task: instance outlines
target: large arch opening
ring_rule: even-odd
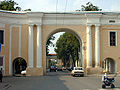
[[[116,63],[114,59],[110,58],[106,58],[105,60],[104,58],[104,72],[111,73],[116,73]]]
[[[82,46],[82,41],[79,35],[73,30],[66,28],[60,28],[55,30],[51,33],[50,33],[48,37],[46,42],[46,46],[47,46],[47,42],[51,37],[56,35],[57,34],[58,35],[59,33],[63,33],[59,35],[59,36],[64,34],[65,33],[69,33],[75,36],[77,39],[79,43],[79,48],[78,52],[79,56],[79,59],[76,59],[75,65],[77,67],[82,67],[83,65],[83,61]],[[57,58],[57,57],[56,53],[49,53],[47,56],[47,52],[46,50],[46,71],[49,71],[47,69],[49,69],[51,65],[50,61],[51,63],[51,61],[55,61],[54,66],[55,64],[58,68],[60,66],[61,67],[62,66],[64,68],[73,68],[74,66],[72,63],[74,63],[72,61],[72,57],[70,54],[69,58],[70,60],[64,64],[63,61],[63,59],[61,58]]]
[[[21,70],[22,71],[26,70],[27,64],[25,60],[26,59],[24,59],[20,57],[16,58],[13,60],[13,75],[21,74]]]

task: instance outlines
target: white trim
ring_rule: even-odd
[[[115,62],[115,73],[117,73],[117,62],[113,61]]]
[[[0,28],[4,29],[3,28],[5,29],[5,24],[1,23],[0,24]]]
[[[37,67],[42,67],[42,32],[41,25],[37,25]]]
[[[100,27],[96,25],[95,28],[95,67],[100,67]]]
[[[87,35],[86,33],[87,37],[87,56],[86,54],[87,58],[87,68],[91,68],[92,66],[92,43],[91,30],[91,25],[87,25],[87,30],[86,28],[87,32],[86,30]]]
[[[34,50],[33,37],[33,25],[29,25],[29,33],[28,37],[29,37],[28,50],[28,67],[33,67],[34,61],[34,57],[33,53],[34,55]]]
[[[11,69],[12,69],[11,65],[12,67],[11,63],[12,65],[11,58],[11,54],[12,42],[12,24],[10,27],[10,31],[9,36],[10,34],[9,39],[9,72],[10,76],[12,73]]]
[[[19,57],[21,57],[21,26],[19,26]]]
[[[117,47],[117,30],[109,30],[108,33],[108,46],[111,47]],[[115,32],[116,38],[116,45],[114,46],[110,46],[110,32]]]

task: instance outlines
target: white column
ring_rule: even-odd
[[[33,47],[34,49],[33,42],[33,25],[29,25],[29,43],[28,47],[29,45],[28,50],[28,54],[29,52],[28,57],[28,67],[33,67],[34,58],[33,53],[34,55],[34,51]]]
[[[19,27],[19,57],[21,57],[21,24]]]
[[[100,67],[100,34],[99,25],[96,25],[95,28],[95,63],[96,67]]]
[[[92,45],[91,32],[91,26],[89,25],[87,25],[87,68],[93,67],[92,66]]]
[[[42,32],[41,25],[37,25],[37,67],[42,67]]]
[[[108,60],[106,60],[106,70],[108,73]]]
[[[11,54],[12,42],[12,24],[10,27],[9,40],[9,72],[10,76],[12,74],[11,67],[12,69],[11,65],[12,67],[11,63],[12,65],[11,58]]]

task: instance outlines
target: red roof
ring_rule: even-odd
[[[50,56],[56,56],[56,54],[47,54]]]

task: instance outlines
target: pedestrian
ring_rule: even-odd
[[[102,77],[102,81],[106,81],[107,79],[107,74],[105,73]]]
[[[2,73],[2,69],[1,67],[0,74],[0,80],[2,83],[3,74]]]

